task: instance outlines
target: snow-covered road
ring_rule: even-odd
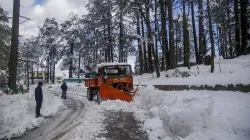
[[[3,129],[0,129],[3,133],[2,138],[12,138],[18,134],[21,135],[24,129],[39,127],[18,138],[24,140],[42,139],[47,140],[55,139],[64,140],[139,140],[159,140],[157,139],[171,140],[249,140],[250,134],[249,118],[250,114],[249,107],[250,97],[250,93],[245,93],[229,91],[160,91],[151,86],[144,87],[140,86],[137,94],[131,103],[125,102],[118,100],[112,101],[110,100],[99,103],[88,101],[86,97],[86,88],[81,84],[69,84],[68,99],[62,101],[60,98],[60,85],[51,85],[44,87],[45,97],[42,113],[46,116],[38,119],[45,123],[33,126],[32,119],[39,121],[31,115],[34,114],[34,105],[33,101],[32,94],[28,95],[5,95],[1,97],[0,104],[2,108],[0,108],[0,122],[3,117]],[[54,106],[63,106],[62,102],[67,108],[62,107],[56,114],[48,113],[53,111]]]
[[[58,112],[52,117],[44,117],[46,118],[46,122],[42,125],[35,129],[31,131],[27,131],[25,134],[20,137],[19,137],[15,139],[26,140],[35,140],[33,139],[40,140],[45,140],[49,139],[51,140],[55,139],[59,139],[69,132],[78,125],[80,124],[79,121],[80,120],[83,113],[84,104],[82,100],[73,96],[68,96],[68,98],[67,99],[63,101],[64,105],[68,107],[67,108]],[[56,93],[52,93],[57,96],[60,94]]]
[[[67,94],[67,99],[63,101],[65,108],[59,110],[56,114],[48,116],[42,117],[44,121],[41,125],[29,131],[27,131],[19,137],[11,138],[17,140],[69,140],[67,139],[74,140],[126,140],[128,139],[133,140],[148,140],[146,132],[141,130],[141,123],[136,120],[133,113],[124,111],[119,109],[119,107],[113,110],[113,105],[109,105],[104,102],[100,105],[96,102],[91,102],[87,100],[86,95],[85,87],[81,85],[74,84],[70,85],[69,83],[69,90]],[[60,90],[58,89],[58,85],[52,85],[44,88],[50,91],[54,98],[60,99]]]

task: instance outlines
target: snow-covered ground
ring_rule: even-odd
[[[161,91],[156,89],[152,86],[140,87],[138,93],[133,102],[129,103],[120,101],[119,100],[113,101],[108,100],[103,102],[99,105],[94,102],[87,102],[84,91],[84,86],[77,84],[71,84],[72,89],[74,89],[74,93],[84,100],[86,103],[85,114],[82,120],[82,124],[78,126],[75,130],[65,136],[64,139],[80,140],[84,138],[86,140],[96,139],[105,140],[102,136],[101,138],[96,137],[101,133],[107,133],[105,130],[105,124],[103,124],[103,120],[105,120],[104,112],[110,110],[114,111],[133,112],[136,119],[142,123],[142,129],[147,132],[149,136],[149,140],[157,140],[161,139],[168,140],[244,140],[250,140],[250,118],[249,120],[250,112],[250,94],[238,92],[210,91]]]
[[[25,132],[27,130],[33,129],[34,128],[38,126],[46,120],[42,117],[38,118],[35,118],[35,106],[36,106],[34,94],[34,90],[36,86],[31,86],[30,93],[22,95],[21,94],[13,95],[8,95],[4,94],[0,96],[0,139],[7,138],[16,137],[14,136],[19,136]],[[64,108],[64,106],[61,100],[53,95],[47,88],[43,87],[43,96],[44,98],[41,110],[41,114],[44,116],[50,116],[55,114],[60,108]]]
[[[90,140],[94,139],[99,140],[106,140],[102,137],[97,137],[101,134],[106,133],[104,121],[106,118],[103,113],[110,110],[114,111],[133,112],[136,119],[142,123],[142,129],[147,132],[149,136],[149,140],[216,140],[250,140],[250,93],[219,91],[161,91],[156,89],[151,85],[212,85],[219,84],[223,85],[232,84],[250,84],[250,55],[240,57],[230,60],[216,60],[215,73],[210,74],[210,66],[199,65],[199,75],[197,66],[192,67],[190,71],[185,68],[178,68],[178,70],[170,70],[166,73],[162,72],[161,77],[157,79],[155,75],[153,79],[151,74],[134,77],[135,83],[148,85],[147,87],[139,86],[138,94],[134,98],[133,102],[129,103],[120,101],[103,101],[100,105],[95,102],[89,102],[86,98],[86,88],[83,84],[69,83],[67,84],[69,88],[68,94],[83,101],[84,105],[84,109],[79,121],[74,123],[79,124],[73,129],[60,139],[83,140]],[[21,134],[26,130],[34,128],[43,122],[44,118],[35,118],[35,109],[34,92],[24,95],[4,95],[0,96],[0,138],[8,138],[12,136],[17,136]],[[63,107],[61,98],[52,95],[52,92],[61,92],[60,85],[49,85],[49,90],[44,87],[44,101],[41,113],[46,116],[53,115],[61,107]],[[34,91],[34,86],[31,90]]]
[[[141,88],[139,95],[135,99],[135,103],[138,104],[140,109],[144,110],[148,117],[144,121],[143,129],[148,132],[150,140],[156,140],[160,137],[161,139],[172,140],[176,138],[183,140],[250,140],[250,104],[249,106],[250,99],[250,94],[235,92],[230,92],[198,91],[161,91],[157,90],[152,87],[145,88]]]
[[[210,66],[200,65],[193,66],[190,70],[185,67],[181,67],[174,70],[169,70],[166,72],[161,72],[161,77],[157,78],[156,77],[155,73],[153,74],[145,74],[141,76],[138,76],[134,77],[135,84],[150,85],[214,85],[218,84],[222,85],[233,84],[250,84],[250,55],[245,55],[247,56],[241,56],[237,58],[233,59],[227,59],[223,60],[217,59],[215,61],[215,72],[213,73],[210,72]],[[199,70],[199,75],[198,72],[198,68]]]

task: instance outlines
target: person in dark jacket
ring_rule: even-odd
[[[19,89],[22,94],[23,94],[23,86],[24,85],[20,84]]]
[[[66,93],[68,88],[65,82],[63,82],[62,86],[61,84],[62,94],[61,99],[66,99]]]
[[[40,117],[43,115],[40,114],[40,110],[42,106],[43,98],[42,88],[43,84],[42,82],[39,82],[37,87],[35,89],[35,93],[36,107],[36,117]]]

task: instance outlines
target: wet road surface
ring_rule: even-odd
[[[67,105],[67,109],[61,110],[57,112],[54,116],[50,117],[45,117],[46,121],[45,123],[44,123],[40,126],[30,131],[26,131],[22,136],[14,138],[12,139],[19,140],[54,140],[59,139],[65,135],[67,133],[80,124],[80,123],[76,122],[80,119],[80,115],[83,111],[84,107],[84,105],[82,101],[72,97],[68,96],[63,102],[66,107]],[[58,94],[54,93],[53,92],[54,95],[59,96]]]
[[[80,120],[84,114],[84,103],[82,100],[83,97],[79,98],[75,95],[73,96],[68,96],[66,100],[63,101],[64,105],[68,108],[57,112],[54,116],[50,117],[45,117],[46,120],[47,121],[40,126],[32,130],[25,132],[22,136],[11,139],[18,140],[52,140],[63,139],[69,132],[74,131],[74,127],[75,128],[82,123]],[[103,137],[109,140],[148,140],[147,134],[140,129],[140,122],[136,121],[132,113],[120,112],[110,111],[106,111],[103,115],[107,118],[105,121],[106,126],[105,128],[107,133],[98,135],[98,137]],[[59,96],[58,94],[54,93],[54,95]]]
[[[107,117],[107,119],[105,121],[106,125],[107,123],[106,129],[108,133],[104,134],[99,135],[103,137],[104,137],[108,140],[148,140],[147,134],[141,130],[140,129],[140,122],[136,121],[132,113],[120,112],[108,111],[104,113],[105,117]]]

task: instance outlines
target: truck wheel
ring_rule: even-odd
[[[92,90],[88,88],[87,93],[87,98],[89,101],[93,101],[93,95]]]
[[[98,90],[96,95],[97,97],[97,102],[99,105],[101,101],[100,98],[99,90]]]

